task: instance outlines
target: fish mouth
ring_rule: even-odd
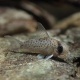
[[[70,50],[69,52],[63,53],[60,55],[58,55],[58,57],[64,60],[65,60],[69,59],[71,55]]]

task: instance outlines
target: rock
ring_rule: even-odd
[[[30,15],[26,12],[21,10],[10,8],[6,7],[8,8],[3,7],[5,8],[1,7],[0,8],[1,12],[0,10],[1,14],[0,12],[0,33],[1,37],[3,35],[9,34],[13,34],[24,31],[31,31],[32,32],[36,30],[37,24],[37,23],[33,17],[33,16]]]
[[[11,62],[14,62],[14,64],[8,63],[7,65],[6,63],[4,67],[3,65],[3,70],[1,71],[5,73],[1,73],[1,78],[5,80],[7,79],[10,80],[27,80],[25,79],[30,80],[58,80],[56,79],[62,80],[62,79],[66,80],[70,80],[70,75],[74,75],[75,72],[74,67],[69,65],[65,63],[55,62],[57,61],[43,60],[39,60],[33,61],[28,63],[26,62],[15,64],[16,62],[15,58],[13,61],[13,58]]]
[[[71,26],[76,26],[80,27],[80,12],[76,13],[66,18],[61,21],[58,22],[60,23],[58,23],[53,27],[58,28],[59,28],[63,29],[68,28]]]

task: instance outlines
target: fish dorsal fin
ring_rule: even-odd
[[[30,39],[34,39],[45,38],[50,38],[50,37],[46,30],[41,23],[39,23],[38,21],[37,26],[36,32],[32,32],[34,33],[28,34],[30,35]]]
[[[40,35],[40,36],[44,38],[45,37],[49,37],[49,35],[46,30],[41,23],[38,22],[38,24],[37,31],[41,32]]]

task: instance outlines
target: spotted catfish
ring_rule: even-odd
[[[11,51],[26,52],[33,53],[37,53],[38,55],[38,53],[42,55],[48,55],[47,59],[52,58],[50,57],[54,56],[69,55],[70,54],[68,48],[69,47],[65,44],[57,40],[52,37],[51,38],[45,29],[42,25],[41,23],[38,23],[37,31],[40,33],[39,35],[34,37],[34,38],[29,39],[28,41],[22,42],[10,36],[6,36],[7,39],[13,44],[17,44],[17,43],[21,46],[17,47],[16,48],[16,45],[14,49],[11,45],[9,49]],[[19,50],[20,49],[22,50]]]

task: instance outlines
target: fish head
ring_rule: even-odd
[[[68,59],[70,55],[69,48],[70,47],[66,44],[62,42],[58,41],[55,40],[55,44],[53,54],[55,56],[57,56],[62,59]]]
[[[68,45],[64,43],[60,43],[59,45],[58,43],[58,49],[57,47],[58,51],[58,55],[59,53],[58,57],[64,59],[64,60],[68,59],[70,55],[69,46]]]

